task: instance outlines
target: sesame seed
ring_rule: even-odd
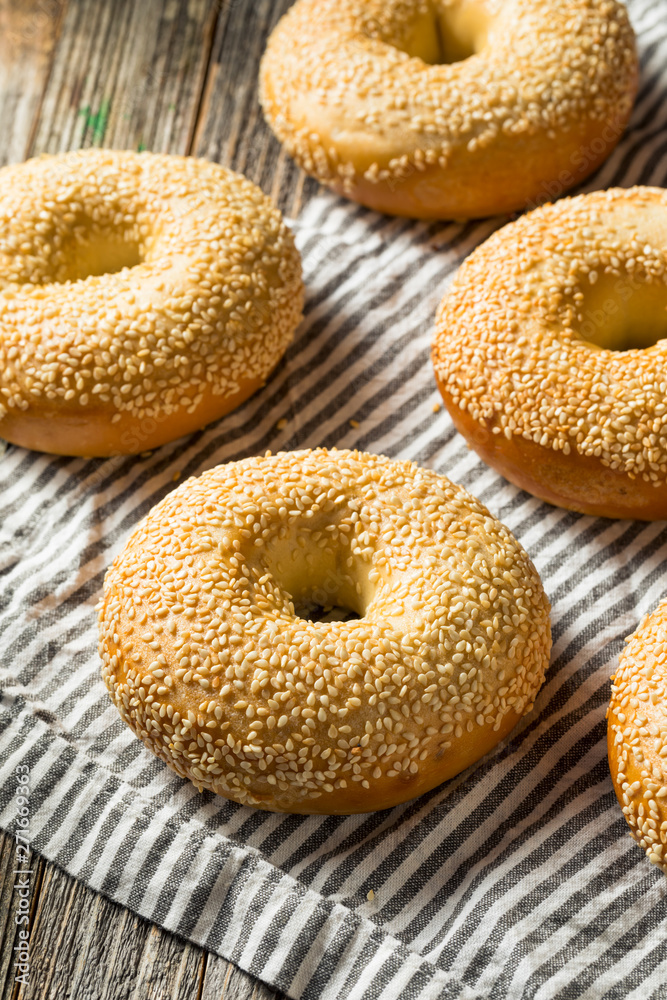
[[[438,310],[433,348],[436,379],[455,424],[488,463],[516,483],[551,502],[590,514],[648,519],[667,517],[667,412],[664,377],[667,329],[667,253],[656,230],[656,219],[667,220],[667,195],[663,189],[639,187],[593,192],[537,209],[493,234],[464,263]]]
[[[351,0],[297,0],[274,29],[260,67],[260,97],[268,123],[299,166],[336,191],[377,210],[414,217],[460,219],[511,211],[575,185],[609,155],[629,117],[637,85],[638,63],[633,31],[624,7],[616,0],[555,0],[537,5],[534,0],[515,0],[510,4],[478,4],[464,39],[452,13],[458,4],[395,0],[369,4]],[[489,183],[488,176],[503,176],[503,184]]]
[[[221,466],[180,485],[147,515],[107,574],[99,615],[104,680],[123,718],[154,752],[197,785],[251,806],[297,812],[346,812],[382,808],[415,796],[469,765],[504,736],[531,705],[543,679],[550,651],[549,606],[534,567],[516,540],[479,502],[444,477],[410,463],[357,452],[319,449],[251,458]],[[323,605],[348,607],[355,617],[321,622],[298,615],[294,606],[313,599]],[[451,744],[478,731],[466,758],[446,754]],[[438,768],[421,769],[426,760],[438,760]]]
[[[64,454],[102,455],[137,452],[146,458],[153,448],[225,413],[262,385],[288,345],[301,316],[303,297],[300,260],[290,231],[268,199],[248,180],[218,165],[190,157],[89,149],[32,159],[0,170],[0,241],[2,245],[0,369],[0,435],[11,442],[49,449],[50,434],[40,438],[40,424],[62,414],[58,448]]]

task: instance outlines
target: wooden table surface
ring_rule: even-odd
[[[204,156],[243,172],[262,187],[288,215],[295,215],[318,188],[282,151],[264,123],[257,100],[257,71],[268,33],[292,0],[0,0],[0,163],[17,162],[42,152],[54,152],[94,145]],[[36,854],[32,860],[30,939],[31,973],[28,987],[14,983],[15,938],[13,889],[14,839],[0,834],[0,996],[2,1000],[266,1000],[281,996],[229,963],[162,930],[91,891]]]

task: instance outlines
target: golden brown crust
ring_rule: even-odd
[[[627,644],[619,659],[619,666],[612,680],[612,693],[607,716],[608,722],[607,737],[609,762],[614,789],[633,837],[645,852],[649,860],[656,864],[667,874],[667,757],[667,731],[664,709],[667,694],[667,602],[663,602],[653,613],[645,617],[633,635],[626,640]]]
[[[378,211],[421,218],[469,218],[511,211],[550,200],[581,181],[609,155],[627,124],[637,87],[638,67],[634,36],[623,6],[615,0],[504,0],[439,0],[297,0],[271,36],[260,70],[261,99],[268,122],[300,166],[333,189]],[[458,41],[458,50],[442,51]]]
[[[303,292],[299,255],[288,228],[260,190],[239,175],[201,159],[87,149],[81,152],[43,157],[0,170],[0,344],[0,436],[23,446],[60,454],[99,456],[140,452],[182,436],[227,413],[263,384],[289,343],[301,315]]]
[[[437,164],[409,174],[398,184],[374,183],[362,176],[330,183],[333,190],[378,212],[426,220],[441,219],[463,220],[513,212],[520,209],[541,205],[580,183],[605,161],[620,138],[630,113],[621,122],[586,123],[588,130],[575,126],[561,138],[557,151],[548,146],[541,149],[525,148],[526,144],[520,140],[501,149],[493,146],[471,153],[461,150],[451,154],[445,169]],[[583,147],[587,151],[586,156],[579,155]]]
[[[504,738],[530,707],[543,679],[550,651],[549,606],[534,567],[514,538],[478,502],[443,477],[410,464],[358,453],[320,450],[249,459],[215,469],[181,486],[149,514],[107,574],[100,612],[100,646],[105,682],[124,720],[164,762],[197,784],[249,806],[298,813],[350,813],[386,808],[419,795],[472,764]],[[361,617],[347,621],[311,621],[298,616],[293,603],[310,598],[354,608]]]
[[[652,520],[667,517],[667,412],[664,377],[667,349],[667,195],[662,189],[637,188],[599,192],[565,200],[535,211],[498,231],[466,260],[439,308],[433,345],[433,360],[437,382],[454,422],[482,458],[517,485],[552,503],[594,515]]]
[[[667,482],[658,487],[640,478],[630,479],[627,474],[606,468],[594,457],[584,456],[573,450],[567,456],[558,450],[545,453],[545,448],[534,442],[519,438],[493,434],[494,420],[485,426],[474,422],[469,415],[457,407],[443,385],[438,383],[444,401],[457,429],[486,463],[518,487],[549,503],[581,513],[612,518],[630,518],[644,520],[662,520],[667,510]]]
[[[9,413],[0,424],[0,432],[5,439],[21,447],[58,455],[96,457],[136,454],[153,449],[203,428],[238,407],[265,383],[265,379],[241,380],[241,389],[223,399],[209,391],[204,393],[201,401],[191,413],[181,410],[139,418],[131,413],[124,413],[116,424],[110,426],[108,410],[88,410],[82,415],[53,408],[33,405],[28,413]]]

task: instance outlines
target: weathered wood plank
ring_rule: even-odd
[[[76,911],[73,905],[73,887],[55,866],[49,865],[44,874],[35,912],[31,921],[31,957],[30,982],[27,988],[22,988],[20,995],[22,1000],[54,995],[52,988],[53,980],[57,981],[64,967],[69,970],[76,958],[77,945],[76,934],[78,924]]]
[[[284,151],[264,121],[258,99],[258,67],[269,33],[293,0],[223,0],[221,16],[218,24],[192,150],[194,154],[215,160],[243,173],[262,187],[288,216],[296,216],[304,203],[320,189],[316,182],[304,174]]]
[[[14,838],[0,831],[0,918],[2,929],[0,961],[0,1000],[17,1000],[25,995],[22,987],[15,982],[16,970],[13,964],[15,960],[15,948],[19,941],[18,934],[19,928],[14,921],[17,910],[17,898],[14,888],[16,877],[15,872],[27,866],[16,865],[16,854]],[[32,871],[30,878],[30,905],[28,930],[32,928],[41,892],[41,886],[48,864],[31,850],[29,857],[27,868]],[[32,934],[29,946],[32,948]]]
[[[237,967],[214,955],[208,955],[201,995],[197,1000],[284,1000],[283,994],[276,993],[264,984],[260,982]]]
[[[21,4],[12,0],[0,0],[0,137],[0,164],[21,161],[27,156],[51,66],[54,49],[65,8],[65,0],[22,0]]]
[[[82,956],[82,962],[66,985],[71,989],[71,995],[84,1000],[127,1000],[132,994],[143,951],[151,925],[110,901],[86,890],[81,895],[81,903],[91,909],[91,922],[80,930],[87,938],[87,946]]]
[[[193,1000],[198,997],[205,964],[205,953],[183,940],[156,927],[151,927],[144,947],[139,966],[136,971],[134,990],[130,995],[130,1000],[160,1000],[164,997],[170,1000]]]
[[[0,955],[0,996],[4,997],[7,993],[5,986],[11,971],[10,967],[13,960],[13,955],[10,945],[10,940],[13,948],[14,928],[13,885],[13,871],[15,867],[15,859],[14,842],[9,836],[2,833],[0,840],[0,940],[3,946]]]
[[[131,0],[70,0],[65,15],[30,154],[80,148],[91,145],[187,154],[190,148],[211,48],[218,6],[215,0],[144,0],[139,4]]]
[[[31,918],[31,965],[29,986],[13,993],[9,981],[4,995],[8,998],[17,993],[21,1000],[38,1000],[74,996],[81,1000],[193,1000],[199,996],[206,956],[202,950],[130,913],[122,907],[92,892],[52,864],[46,864],[38,899]]]

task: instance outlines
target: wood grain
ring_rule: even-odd
[[[319,189],[317,182],[303,173],[286,154],[265,123],[258,100],[258,67],[269,33],[293,0],[223,0],[212,50],[209,70],[192,148],[194,154],[218,161],[245,174],[265,191],[288,216],[295,217],[303,206]]]
[[[55,45],[59,34],[65,7],[65,0],[22,0],[21,4],[6,0],[0,0],[0,134],[2,138],[0,145],[0,165],[23,160],[28,156],[41,103],[51,67]]]
[[[202,986],[202,991],[198,1000],[285,1000],[282,994],[278,994],[237,967],[216,956],[208,955],[205,976]]]
[[[216,0],[148,0],[138,4],[133,0],[70,0],[64,15],[30,153],[53,152],[90,146],[137,149],[185,154],[189,152],[201,100],[218,11]]]
[[[4,1000],[17,1000],[20,994],[15,979],[16,971],[13,964],[16,960],[15,948],[18,943],[18,927],[15,922],[17,899],[14,891],[16,864],[16,849],[14,839],[2,833],[0,844],[0,876],[1,880],[0,897],[0,919],[2,923],[2,949],[0,957],[0,997]],[[30,911],[29,928],[31,949],[36,910],[43,879],[48,863],[30,851],[29,868],[33,873],[30,878]]]
[[[258,67],[269,33],[292,0],[145,0],[140,5],[131,0],[29,0],[38,10],[32,21],[27,14],[14,18],[13,37],[23,38],[21,73],[14,72],[0,91],[21,108],[22,119],[13,126],[6,161],[19,161],[29,155],[95,146],[188,154],[207,157],[246,174],[266,191],[286,214],[294,217],[319,189],[317,182],[305,175],[284,151],[266,125],[258,101]],[[33,27],[43,15],[44,4],[54,14],[48,31],[35,31]],[[2,134],[10,128],[9,115],[1,116]],[[0,11],[9,4],[11,0],[0,0]],[[25,79],[31,80],[28,92],[22,87]],[[26,73],[26,64],[36,66],[34,72]]]
[[[33,155],[94,145],[205,156],[243,172],[261,186],[287,214],[295,215],[318,188],[284,153],[263,120],[257,97],[257,71],[268,34],[292,0],[87,0],[0,0],[0,163],[17,162]],[[54,865],[34,855],[31,888],[31,978],[27,988],[14,982],[15,900],[13,887],[14,841],[0,833],[0,1000],[281,1000],[282,996],[226,961],[156,927],[82,885]]]

